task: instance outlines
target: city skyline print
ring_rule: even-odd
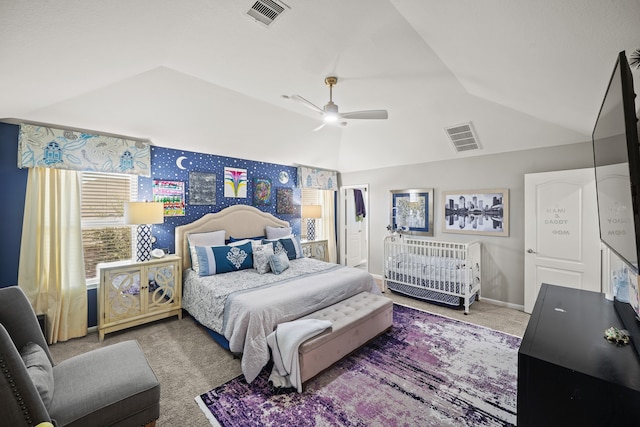
[[[484,190],[445,191],[442,195],[443,218],[442,231],[448,233],[479,234],[493,236],[509,236],[508,211],[508,189],[490,189]]]

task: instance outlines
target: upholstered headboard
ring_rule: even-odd
[[[226,240],[231,237],[238,238],[246,238],[265,235],[265,226],[280,227],[288,227],[289,223],[254,207],[245,205],[235,205],[224,209],[220,212],[207,214],[192,223],[175,227],[175,248],[176,254],[182,258],[182,263],[183,271],[191,266],[191,260],[187,236],[192,233],[197,233],[221,230],[226,230]]]

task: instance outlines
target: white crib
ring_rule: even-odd
[[[390,235],[384,239],[384,288],[392,291],[423,300],[453,306],[464,307],[464,313],[468,314],[470,305],[476,300],[480,298],[481,278],[481,243],[477,241],[466,243],[447,242],[419,239],[404,235]]]

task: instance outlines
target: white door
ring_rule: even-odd
[[[367,192],[366,186],[351,186],[342,188],[343,201],[342,206],[344,207],[343,214],[343,230],[344,244],[341,246],[345,265],[354,267],[357,266],[366,266],[368,259],[368,249],[367,224],[368,218],[365,216],[363,221],[356,221],[356,209],[354,193],[354,189],[359,189],[362,193],[365,205],[365,210],[368,211]]]
[[[600,272],[601,258],[594,171],[590,169],[578,169],[525,175],[525,277],[524,310],[528,313],[532,312],[541,284],[545,283],[600,292],[601,276]]]

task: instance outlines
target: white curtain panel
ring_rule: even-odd
[[[326,191],[321,191],[323,199],[322,207],[323,207],[324,237],[328,242],[328,254],[329,262],[336,263],[337,261],[336,236],[336,231],[334,219],[335,217],[335,191],[325,190]]]
[[[74,171],[44,168],[30,168],[28,174],[18,275],[18,284],[29,298],[37,314],[45,314],[47,319],[46,339],[51,344],[87,334],[87,296],[82,241],[80,199],[81,184],[79,174]]]

